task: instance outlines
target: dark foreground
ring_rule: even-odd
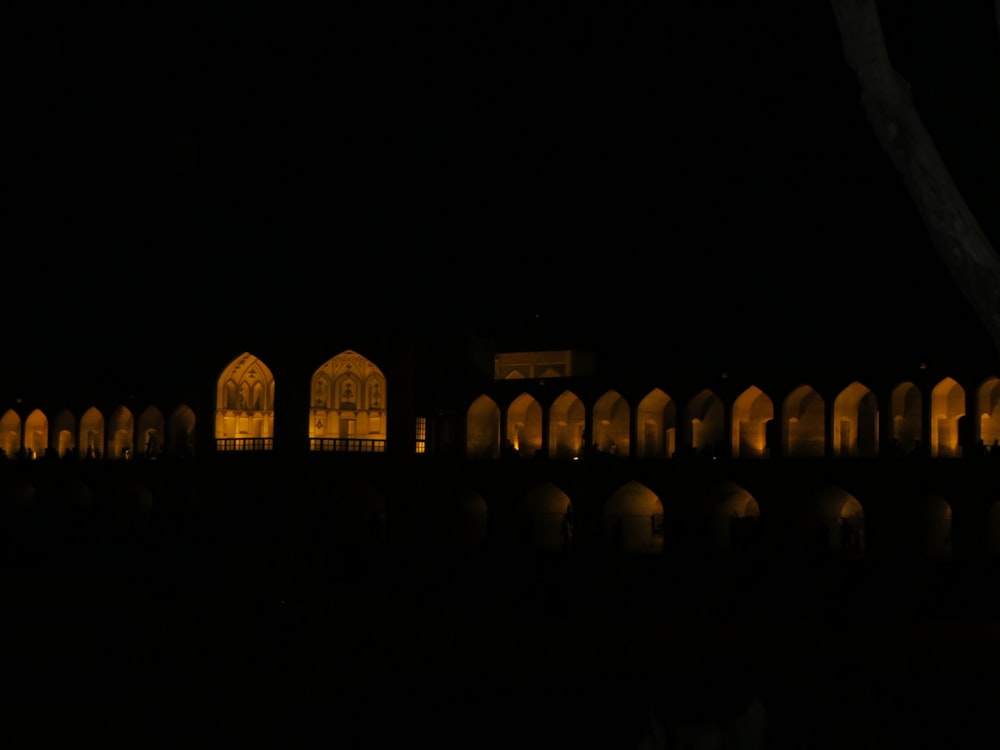
[[[183,551],[154,561],[131,549],[128,569],[97,560],[11,563],[3,573],[0,607],[5,632],[2,671],[9,698],[4,702],[6,747],[291,747],[636,748],[650,709],[683,720],[731,716],[754,697],[767,709],[767,748],[1000,747],[1000,588],[995,567],[889,568],[816,562],[793,565],[644,559],[525,556],[498,559],[468,554],[438,560],[355,553],[321,561],[283,562],[250,545],[215,561],[185,559]]]

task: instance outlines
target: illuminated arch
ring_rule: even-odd
[[[767,426],[774,416],[773,404],[770,398],[756,386],[752,385],[737,397],[733,404],[732,417],[731,446],[732,456],[742,458],[765,458],[767,448],[775,449],[777,447],[767,445]]]
[[[783,444],[782,448],[784,455],[798,457],[822,457],[825,452],[825,402],[818,392],[809,385],[804,384],[798,386],[787,395],[783,403]]]
[[[610,390],[598,399],[593,408],[593,440],[600,452],[623,456],[628,456],[630,452],[630,408],[628,402],[616,391]]]
[[[580,456],[582,452],[585,428],[585,408],[581,399],[569,390],[562,393],[554,402],[550,409],[549,446],[550,454],[555,458],[575,458]]]
[[[158,458],[164,448],[165,430],[165,422],[163,414],[157,407],[150,405],[141,412],[138,418],[136,432],[138,452],[144,457],[152,459]]]
[[[708,389],[703,389],[688,401],[686,412],[688,417],[687,428],[687,442],[697,455],[716,456],[719,450],[724,447],[724,410],[722,401],[715,393]]]
[[[637,453],[640,458],[671,458],[677,449],[677,406],[673,399],[659,388],[655,388],[640,401],[637,408]]]
[[[508,445],[518,455],[525,458],[532,458],[542,448],[543,416],[541,406],[537,400],[529,394],[523,392],[513,400],[508,408],[506,429]]]
[[[245,352],[230,362],[220,375],[217,382],[215,433],[216,447],[218,451],[252,451],[271,450],[273,445],[275,382],[270,369],[254,355]]]
[[[664,509],[659,497],[644,485],[631,479],[611,495],[605,505],[602,517],[602,524],[604,543],[607,549],[620,552],[644,554],[660,554],[664,547],[663,521]]]
[[[53,425],[53,434],[56,439],[58,457],[76,457],[79,453],[78,446],[82,445],[75,438],[77,430],[75,417],[67,408],[57,412]]]
[[[500,411],[498,405],[488,396],[482,394],[468,407],[466,418],[466,453],[469,458],[482,459],[495,459],[500,457]]]
[[[855,381],[842,390],[834,400],[833,415],[832,445],[834,455],[840,457],[875,457],[878,452],[878,405],[874,394],[867,386]]]
[[[907,455],[911,453],[920,445],[923,415],[921,391],[913,382],[905,381],[897,385],[890,394],[890,405],[892,421],[892,438],[896,452],[900,455]]]
[[[1000,378],[994,377],[989,377],[978,387],[975,407],[978,418],[977,422],[978,438],[982,444],[991,450],[1000,450]]]
[[[24,444],[27,454],[31,458],[40,458],[44,456],[48,448],[49,442],[49,429],[47,416],[39,409],[35,409],[27,415],[24,424]]]
[[[311,380],[311,396],[308,431],[311,451],[384,452],[387,434],[387,385],[384,373],[371,361],[353,350],[346,350],[327,361],[314,371]]]
[[[866,548],[866,526],[863,506],[853,495],[839,486],[828,484],[817,488],[803,503],[801,517],[801,541],[807,550],[814,552],[819,551],[818,545],[825,546],[833,556],[845,559],[858,559],[864,556]]]
[[[542,482],[529,489],[522,497],[518,505],[518,519],[522,545],[528,550],[563,550],[571,543],[573,507],[567,494],[552,482]]]
[[[724,482],[712,488],[701,507],[710,545],[715,552],[744,554],[752,550],[759,534],[760,509],[758,503],[751,493],[739,484],[732,482]]]
[[[168,421],[168,434],[169,442],[167,452],[170,456],[177,458],[192,458],[195,454],[196,446],[195,429],[196,425],[195,412],[185,404],[180,404],[172,412]]]
[[[119,460],[130,459],[134,451],[134,419],[131,411],[124,406],[119,406],[111,414],[108,420],[109,426],[108,455],[111,460]]]
[[[21,435],[22,427],[22,423],[20,415],[12,409],[8,409],[0,418],[0,457],[14,458],[20,450],[22,437]]]
[[[80,417],[79,436],[78,443],[82,448],[86,457],[92,459],[101,459],[104,454],[104,446],[105,424],[103,414],[95,407],[91,407]]]
[[[932,388],[930,403],[930,455],[934,457],[959,457],[963,454],[960,442],[959,420],[965,416],[965,391],[959,383],[950,377],[946,377]]]

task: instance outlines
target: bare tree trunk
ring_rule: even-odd
[[[985,326],[1000,353],[1000,258],[961,195],[912,101],[909,84],[897,73],[888,57],[875,0],[830,0],[839,28],[845,59],[858,78],[861,88],[861,102],[877,138],[902,178],[922,217],[934,248],[943,260],[961,291]],[[998,20],[1000,26],[1000,0],[996,0]]]

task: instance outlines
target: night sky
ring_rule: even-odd
[[[227,337],[246,331],[281,332],[298,320],[322,330],[405,329],[419,320],[491,334],[540,327],[623,349],[654,328],[672,356],[724,351],[736,359],[774,354],[797,357],[877,350],[884,356],[973,354],[990,341],[932,250],[915,208],[864,120],[853,75],[843,60],[836,23],[826,2],[700,3],[688,8],[661,3],[363,3],[364,8],[203,3],[133,4],[112,10],[71,2],[25,23],[25,50],[8,114],[12,231],[5,284],[8,349],[44,333],[47,350],[110,346],[147,337],[173,347],[189,335]],[[893,2],[880,3],[891,53],[952,172],[995,247],[1000,243],[1000,44],[992,0]],[[253,325],[227,318],[226,308],[253,312]],[[949,326],[972,327],[971,336],[956,336]],[[615,289],[635,291],[632,307]]]

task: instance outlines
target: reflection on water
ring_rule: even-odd
[[[793,567],[613,555],[588,557],[516,553],[492,557],[471,553],[435,558],[356,549],[321,558],[307,558],[250,534],[213,536],[206,531],[199,542],[185,548],[128,543],[108,537],[96,545],[64,546],[48,559],[5,566],[1,607],[12,648],[6,674],[20,689],[11,726],[26,744],[120,740],[139,746],[172,746],[208,738],[230,747],[261,743],[300,747],[360,734],[351,747],[402,747],[417,741],[440,746],[502,748],[533,746],[636,749],[654,712],[667,734],[691,738],[697,726],[728,727],[758,700],[766,716],[766,748],[847,747],[983,746],[1000,693],[1000,615],[995,597],[996,568],[881,569],[847,562],[814,561]]]

